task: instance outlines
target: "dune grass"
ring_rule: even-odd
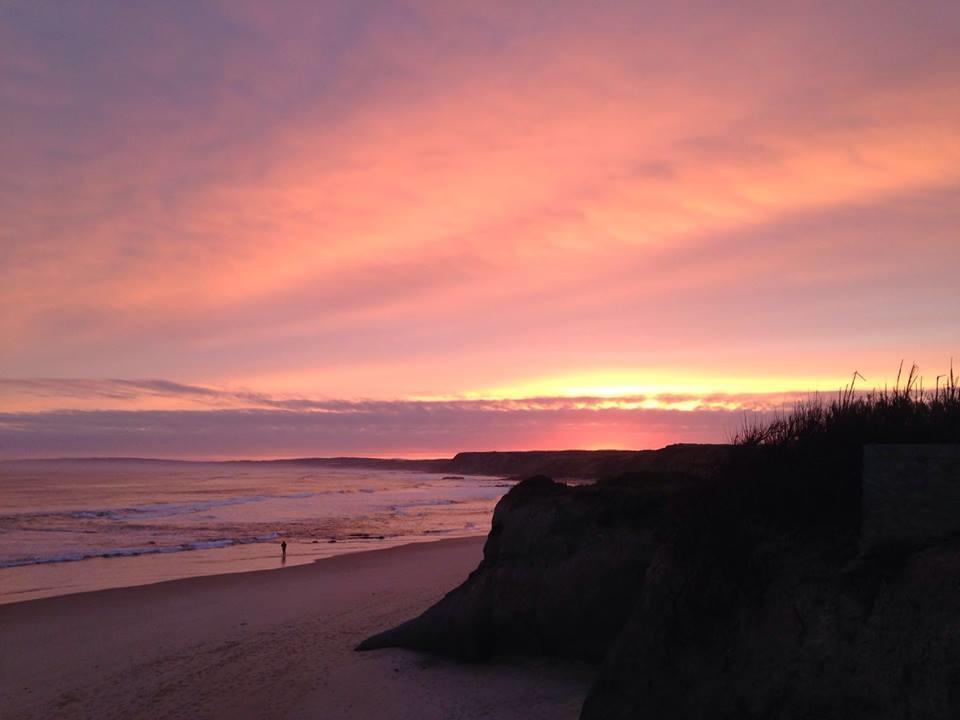
[[[740,446],[783,446],[813,444],[827,444],[831,446],[861,446],[865,444],[906,443],[947,443],[960,442],[960,381],[951,362],[949,373],[936,376],[933,391],[924,390],[922,377],[916,364],[911,367],[904,380],[902,363],[894,387],[862,393],[854,387],[861,374],[855,372],[849,385],[840,390],[834,400],[828,402],[820,395],[798,404],[791,412],[779,415],[767,422],[747,421],[733,439],[733,444]]]
[[[787,412],[766,421],[746,422],[733,439],[732,459],[722,474],[720,492],[713,496],[729,519],[776,532],[793,532],[827,528],[855,535],[860,526],[863,445],[872,444],[960,443],[960,380],[951,361],[949,372],[936,377],[932,389],[926,389],[918,367],[914,364],[904,376],[902,364],[894,387],[861,392],[855,385],[864,378],[858,373],[831,399],[816,395]]]

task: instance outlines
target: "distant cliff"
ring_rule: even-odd
[[[457,454],[442,471],[465,474],[528,476],[544,475],[556,478],[576,478],[591,479],[616,476],[634,472],[680,472],[700,475],[722,462],[729,450],[726,445],[688,444],[674,444],[658,450],[595,450],[496,452],[462,452]]]
[[[461,452],[451,458],[416,459],[357,457],[308,457],[272,460],[235,460],[226,462],[256,465],[282,465],[424,472],[453,475],[477,475],[521,478],[544,475],[559,479],[595,479],[615,477],[632,473],[657,472],[680,473],[701,476],[721,464],[729,454],[731,446],[716,444],[675,444],[656,450],[594,450]],[[76,462],[113,462],[134,463],[187,461],[132,457],[89,457],[85,458],[63,458]]]
[[[658,450],[575,450],[553,451],[462,452],[449,459],[428,459],[418,460],[351,457],[317,458],[301,458],[273,462],[334,467],[413,471],[468,475],[507,476],[528,477],[536,475],[545,475],[557,478],[595,479],[639,472],[673,472],[701,475],[722,463],[729,451],[729,446],[702,444],[674,444]]]

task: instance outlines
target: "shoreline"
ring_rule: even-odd
[[[593,670],[584,666],[540,660],[509,660],[485,665],[467,665],[399,649],[358,654],[353,648],[364,638],[419,613],[465,579],[481,560],[484,537],[439,540],[341,555],[303,565],[191,578],[24,601],[0,606],[0,673],[4,678],[4,719],[111,717],[234,718],[437,718],[456,717],[576,718]]]
[[[310,565],[345,556],[371,552],[381,552],[412,545],[437,543],[487,537],[485,530],[470,534],[447,536],[403,536],[376,541],[380,546],[368,547],[369,540],[346,540],[335,544],[290,542],[290,550],[285,561],[279,553],[279,540],[240,544],[216,548],[86,558],[61,562],[27,564],[0,568],[0,582],[4,589],[0,596],[0,608],[10,605],[88,593],[147,586],[183,580],[258,572],[269,572]]]
[[[404,550],[421,545],[448,545],[452,546],[476,544],[488,536],[485,534],[472,536],[448,538],[428,539],[421,541],[406,542],[385,547],[351,550],[342,553],[295,562],[272,568],[249,569],[165,579],[141,584],[114,586],[7,602],[0,601],[0,621],[6,608],[32,603],[54,602],[65,599],[128,591],[142,590],[181,583],[197,583],[229,577],[248,576],[281,572],[290,572],[336,561],[361,555],[387,553]],[[83,560],[70,562],[71,565],[100,560],[107,562],[124,559],[139,559],[146,556],[134,556],[130,558],[88,558]],[[211,551],[190,551],[195,553],[214,552],[228,548],[222,548]],[[2,569],[11,571],[21,566]]]
[[[26,599],[7,602],[0,600],[0,620],[5,608],[31,603],[51,602],[68,598],[150,588],[171,584],[193,582],[220,578],[265,573],[287,572],[341,559],[369,553],[386,553],[418,545],[471,544],[488,536],[484,534],[464,537],[428,539],[422,541],[406,542],[385,547],[351,550],[333,555],[292,562],[272,568],[255,568],[173,578],[129,585],[120,585]],[[91,558],[61,563],[45,563],[49,565],[71,565],[75,566],[92,561],[113,562],[123,560],[136,560],[154,556],[139,555],[127,557]],[[43,565],[26,565],[0,569],[0,578],[4,570],[18,570],[23,567],[39,567]],[[219,552],[229,548],[218,548],[213,550],[196,550],[188,552],[199,554],[206,552]],[[184,553],[168,553],[172,555],[179,555]],[[277,543],[257,543],[273,545]]]

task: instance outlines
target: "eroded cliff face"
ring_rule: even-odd
[[[805,456],[749,450],[715,479],[672,473],[648,473],[581,487],[566,487],[541,476],[519,483],[498,505],[482,563],[467,581],[419,617],[362,643],[361,650],[400,645],[476,661],[512,651],[599,661],[597,678],[583,707],[583,720],[647,719],[652,720],[872,720],[960,718],[960,537],[910,535],[911,543],[872,544],[866,553],[861,539],[859,473],[853,458],[820,458],[797,464]],[[867,520],[875,502],[865,497]]]
[[[496,508],[482,563],[461,585],[420,616],[400,626],[363,641],[358,650],[395,646],[438,652],[467,660],[482,660],[494,654],[520,652],[600,661],[638,602],[646,570],[656,548],[655,530],[672,495],[696,479],[687,476],[659,474],[635,477],[626,482],[577,487],[558,484],[543,476],[525,480],[510,490]]]
[[[833,719],[960,718],[960,535],[949,530],[957,527],[957,446],[868,446],[863,453],[880,458],[860,472],[858,447],[843,447],[840,452],[744,449],[727,470],[727,481],[707,490],[701,503],[691,505],[650,564],[638,605],[608,654],[583,709],[584,720],[629,718],[829,720]]]
[[[583,709],[583,720],[616,720],[624,718],[835,720],[925,718],[935,720],[960,717],[960,546],[954,542],[912,551],[896,551],[852,561],[837,552],[837,541],[805,537],[804,544],[767,542],[753,546],[740,562],[682,555],[664,545],[652,561],[639,604],[606,658]]]

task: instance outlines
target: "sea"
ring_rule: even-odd
[[[108,588],[132,586],[196,576],[288,567],[337,555],[447,538],[487,535],[495,503],[514,483],[502,478],[388,470],[345,469],[289,463],[203,462],[112,460],[43,460],[0,462],[0,604]],[[280,541],[287,542],[286,557],[281,554]]]

